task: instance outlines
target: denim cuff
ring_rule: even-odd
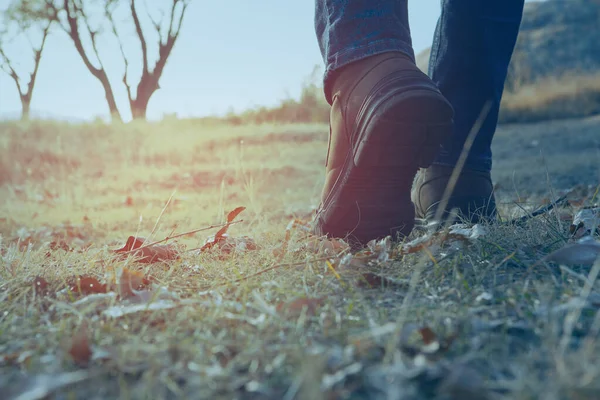
[[[401,52],[405,54],[415,61],[414,52],[411,45],[403,41],[395,39],[385,39],[367,43],[353,47],[347,48],[331,55],[327,61],[327,65],[324,77],[324,93],[327,100],[330,105],[332,104],[331,92],[332,88],[330,87],[333,82],[335,73],[338,69],[351,63],[375,55],[392,51]]]

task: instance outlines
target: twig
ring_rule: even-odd
[[[507,222],[506,224],[521,224],[539,215],[541,215],[564,203],[568,203],[567,196],[568,198],[569,192],[558,199],[543,207],[542,207],[535,211],[529,214],[524,216]]]
[[[121,254],[128,254],[137,252],[142,249],[149,247],[165,242],[169,240],[188,235],[194,234],[199,232],[221,227],[227,225],[231,225],[243,222],[245,220],[237,220],[239,221],[234,221],[227,223],[222,224],[212,225],[208,227],[198,229],[186,232],[171,236],[168,236],[161,240],[150,243],[128,251]]]

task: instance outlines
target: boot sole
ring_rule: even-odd
[[[320,230],[331,236],[344,237],[352,243],[364,244],[371,240],[388,236],[407,236],[414,226],[415,210],[410,198],[410,191],[418,168],[426,168],[434,161],[443,138],[451,134],[453,110],[451,106],[440,93],[429,90],[412,90],[390,98],[381,99],[379,104],[373,104],[371,109],[375,111],[363,118],[356,131],[360,133],[352,153],[347,156],[341,173],[322,211]]]

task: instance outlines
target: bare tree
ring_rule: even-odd
[[[20,75],[17,71],[18,68],[9,56],[6,47],[8,32],[7,30],[0,33],[0,68],[10,76],[14,82],[18,90],[22,106],[21,119],[28,120],[30,116],[30,106],[31,102],[41,59],[45,44],[53,21],[45,21],[40,24],[34,23],[30,20],[20,18],[15,7],[9,7],[4,16],[6,20],[16,26],[17,30],[17,35],[26,38],[30,46],[33,53],[33,65],[32,72]],[[36,29],[41,30],[41,39],[37,45],[30,35]],[[21,75],[29,75],[29,79],[26,84]]]
[[[115,94],[99,50],[98,37],[106,31],[102,28],[107,26],[118,42],[124,65],[123,81],[127,93],[131,112],[133,119],[145,119],[149,99],[159,88],[159,82],[169,57],[180,33],[185,13],[191,0],[161,0],[160,4],[168,4],[167,11],[163,12],[158,19],[154,18],[144,3],[146,15],[152,28],[150,33],[144,31],[139,12],[140,6],[136,0],[98,0],[94,2],[81,0],[42,0],[44,5],[43,10],[31,6],[32,0],[21,0],[24,13],[36,18],[47,18],[58,23],[71,40],[85,65],[90,72],[102,85],[111,115],[115,120],[122,120],[115,98]],[[115,12],[121,5],[127,5],[129,22],[134,30],[141,49],[142,62],[140,78],[135,93],[128,77],[132,63],[131,57],[126,50],[126,45],[118,25],[115,21]],[[154,62],[150,62],[150,50],[152,35],[157,37],[157,55]],[[100,4],[103,8],[103,14],[100,23],[92,24],[92,19],[98,20],[98,13],[93,11],[92,6],[98,7]],[[155,6],[160,1],[154,1]]]
[[[122,80],[127,90],[128,98],[133,119],[145,118],[148,104],[151,97],[159,87],[159,82],[169,57],[180,33],[186,9],[189,4],[189,0],[171,0],[170,13],[161,15],[161,19],[154,19],[146,8],[147,14],[157,35],[158,56],[152,67],[149,66],[149,58],[148,51],[149,35],[144,33],[140,20],[135,0],[129,0],[129,7],[136,34],[140,44],[142,55],[142,66],[141,77],[137,85],[135,97],[132,92],[132,87],[128,80],[128,71],[130,63],[124,48],[124,43],[113,17],[113,5],[119,1],[108,0],[105,10],[105,15],[110,22],[112,31],[118,41],[125,68]]]

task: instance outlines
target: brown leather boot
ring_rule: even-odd
[[[437,154],[442,138],[451,134],[453,113],[452,107],[429,78],[419,70],[411,59],[402,53],[393,52],[378,55],[350,64],[340,71],[332,86],[332,105],[330,117],[330,137],[326,168],[326,178],[321,201],[313,225],[314,233],[347,239],[352,242],[363,244],[370,240],[398,234],[407,235],[414,227],[414,207],[409,196],[414,177],[419,167],[428,167]]]
[[[475,223],[485,220],[493,220],[496,216],[496,206],[491,177],[489,172],[463,169],[451,194],[447,205],[441,217],[441,221],[448,222],[457,222],[461,220]],[[435,222],[435,217],[454,167],[433,165],[426,169],[421,169],[416,176],[411,195],[413,201],[415,205],[417,218],[425,219],[427,223]],[[452,209],[456,209],[458,219],[454,221],[447,221]]]

